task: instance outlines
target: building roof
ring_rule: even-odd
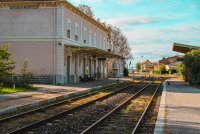
[[[183,59],[183,55],[178,55],[170,57],[160,60],[159,61],[160,64],[165,64],[165,65],[173,63],[178,61],[182,61]]]
[[[146,60],[141,63],[142,64],[149,64],[147,63],[152,64],[154,64],[148,60]]]
[[[73,52],[71,53],[79,53],[79,54],[81,53],[94,56],[94,57],[109,58],[114,58],[123,59],[125,58],[119,55],[115,54],[114,54],[110,52],[100,49],[94,47],[86,46],[73,46],[67,45],[65,48],[67,52],[67,49],[69,49]]]
[[[200,49],[200,46],[195,46],[183,44],[178,43],[174,43],[173,47],[173,51],[184,53],[186,53],[192,50],[196,50]]]
[[[91,17],[87,15],[76,7],[67,1],[65,0],[9,0],[11,1],[5,0],[0,0],[0,7],[4,7],[17,6],[34,5],[46,7],[50,7],[63,6],[76,14],[86,20],[90,23],[94,25],[102,30],[107,33],[111,32],[110,31],[109,29],[99,22],[93,18],[91,18]]]
[[[150,67],[152,67],[155,65],[153,63],[148,60],[146,60],[140,64],[143,66]]]

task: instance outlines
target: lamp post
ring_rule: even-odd
[[[131,63],[134,63],[131,61],[135,58],[132,57],[129,62],[129,66],[128,71],[128,73],[130,69],[131,71]],[[132,68],[133,70],[133,65]]]

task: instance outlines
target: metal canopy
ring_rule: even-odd
[[[68,50],[69,48],[71,52],[74,53],[80,53],[78,54],[84,53],[90,55],[94,56],[92,57],[108,58],[116,58],[123,59],[123,57],[119,55],[117,55],[107,51],[93,47],[85,46],[68,46]]]
[[[189,45],[177,43],[174,43],[173,47],[173,51],[184,53],[186,53],[192,50],[196,50],[200,49],[200,47],[196,46]]]

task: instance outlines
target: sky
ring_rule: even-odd
[[[132,49],[132,54],[134,58],[131,63],[141,62],[147,59],[151,61],[157,61],[163,57],[169,57],[180,53],[173,52],[172,49],[173,42],[199,46],[200,46],[200,0],[67,0],[76,6],[80,4],[85,4],[91,7],[94,12],[96,18],[100,18],[101,20],[106,22],[121,29],[128,39]]]

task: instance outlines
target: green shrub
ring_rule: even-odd
[[[165,66],[166,65],[161,65],[160,68],[160,74],[164,74],[167,73]]]
[[[179,77],[183,79],[185,79],[185,65],[184,64],[180,64],[179,66],[178,64],[178,72],[177,72]]]
[[[128,70],[125,66],[124,68],[124,76],[128,76],[129,74]]]
[[[171,69],[167,72],[170,74],[172,74],[172,70]]]
[[[141,64],[139,63],[137,63],[136,66],[136,71],[138,71],[139,72],[141,68]]]
[[[1,83],[8,86],[12,85],[13,72],[15,67],[15,63],[12,58],[12,56],[8,49],[8,45],[4,44],[0,46],[0,83]]]
[[[192,84],[199,84],[200,86],[200,50],[194,50],[186,54],[184,58],[184,62],[185,66],[189,69],[189,77],[190,77],[189,79]]]
[[[32,75],[28,70],[28,61],[26,58],[25,60],[21,70],[20,78],[19,85],[23,87],[30,87],[31,82],[30,81],[32,77]]]
[[[153,70],[153,74],[161,74],[160,71],[161,70]]]

